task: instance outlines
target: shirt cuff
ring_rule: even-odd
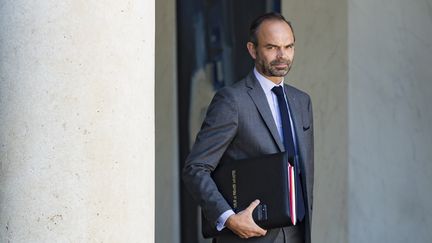
[[[226,221],[230,216],[235,214],[233,210],[230,209],[226,211],[217,219],[216,225],[216,229],[219,231],[220,231],[225,228],[225,223]]]

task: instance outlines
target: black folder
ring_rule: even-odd
[[[256,158],[252,158],[232,161],[228,161],[218,166],[212,174],[212,177],[216,184],[220,192],[236,213],[241,211],[248,207],[253,200],[259,199],[260,203],[255,209],[253,213],[254,221],[261,227],[265,229],[277,228],[292,225],[290,218],[288,184],[288,159],[285,153],[276,153]],[[233,234],[230,230],[226,228],[221,231],[217,231],[216,227],[202,216],[202,232],[204,237],[208,238],[223,234]]]

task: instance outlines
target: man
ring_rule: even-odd
[[[313,126],[311,101],[307,94],[295,88],[284,83],[284,77],[290,70],[294,55],[294,35],[291,25],[282,15],[275,13],[268,13],[257,18],[252,24],[250,30],[250,39],[247,44],[247,48],[251,56],[255,61],[255,68],[247,77],[231,86],[221,89],[214,97],[209,107],[201,129],[197,136],[195,143],[187,159],[183,172],[183,177],[185,184],[202,208],[205,216],[219,230],[225,227],[229,228],[234,234],[217,238],[215,242],[274,242],[299,243],[310,242],[310,228],[312,216],[313,170]],[[232,210],[220,193],[210,175],[220,163],[275,153],[287,150],[291,145],[298,156],[299,179],[296,183],[296,188],[300,190],[303,197],[296,202],[303,208],[304,214],[297,220],[296,225],[277,229],[264,230],[253,221],[252,214],[253,209],[259,204],[259,200],[252,201],[248,208],[236,214]],[[276,85],[282,93],[277,97],[274,89]],[[284,115],[282,111],[283,107],[289,111]],[[288,130],[290,136],[286,136]]]

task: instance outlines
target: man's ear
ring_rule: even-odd
[[[254,60],[256,59],[256,49],[255,44],[254,44],[251,42],[247,42],[247,48],[249,53]]]

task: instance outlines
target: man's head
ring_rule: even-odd
[[[255,66],[260,73],[275,83],[279,83],[282,79],[289,71],[291,67],[294,55],[294,47],[295,37],[290,23],[281,15],[277,13],[267,13],[254,20],[250,28],[250,36],[247,45],[248,50],[251,56],[255,61]]]

